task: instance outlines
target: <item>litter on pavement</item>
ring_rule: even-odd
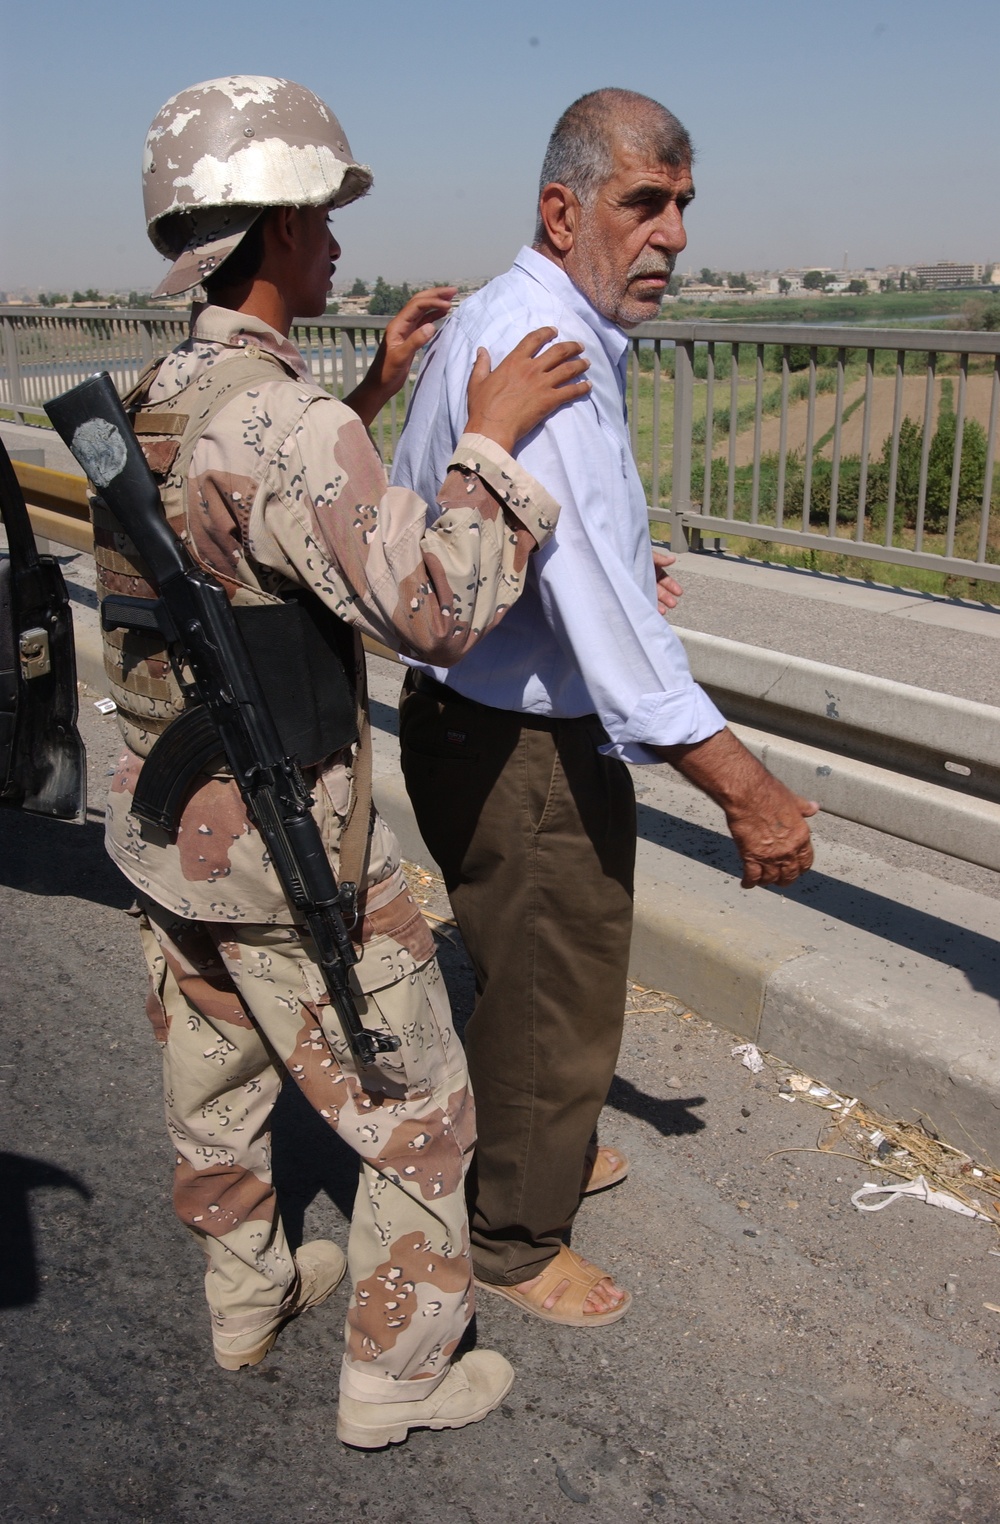
[[[731,1057],[740,1057],[743,1065],[754,1075],[762,1072],[764,1065],[764,1060],[757,1046],[752,1043],[745,1043],[734,1046],[731,1051]]]
[[[989,1222],[991,1218],[969,1206],[947,1192],[933,1189],[922,1174],[903,1184],[878,1185],[874,1183],[865,1183],[851,1197],[852,1204],[860,1211],[871,1212],[882,1210],[903,1196],[914,1199],[970,1217]],[[874,1196],[883,1196],[882,1200],[876,1202],[870,1199]]]

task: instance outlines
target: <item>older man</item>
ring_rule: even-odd
[[[473,1255],[479,1283],[545,1319],[577,1326],[601,1325],[625,1315],[630,1296],[564,1242],[583,1193],[622,1178],[628,1161],[596,1145],[596,1124],[611,1081],[620,1042],[632,913],[632,882],[636,827],[629,763],[670,762],[720,804],[744,862],[744,885],[792,882],[812,861],[807,817],[817,807],[789,792],[742,747],[690,674],[683,649],[657,608],[670,600],[665,567],[651,557],[645,495],[630,452],[624,405],[628,329],[655,315],[686,237],[682,217],[693,195],[691,139],[678,120],[654,100],[622,90],[600,90],[572,104],[555,128],[543,165],[535,247],[522,249],[511,269],[460,306],[427,353],[393,475],[431,500],[465,422],[467,381],[481,345],[497,360],[527,327],[549,324],[586,346],[593,390],[586,404],[560,409],[522,443],[516,455],[563,505],[558,534],[535,556],[522,602],[453,670],[426,668],[410,675],[402,706],[402,765],[424,837],[440,864],[477,974],[479,997],[466,1037],[480,1128],[472,1201]]]

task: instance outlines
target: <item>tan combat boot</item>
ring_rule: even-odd
[[[288,1321],[309,1308],[319,1305],[331,1295],[345,1274],[347,1262],[343,1251],[333,1241],[317,1240],[302,1245],[294,1256],[299,1278],[290,1310],[272,1323],[236,1336],[229,1336],[213,1331],[213,1344],[216,1361],[226,1370],[235,1370],[261,1362],[274,1343],[280,1330]]]
[[[513,1368],[501,1354],[489,1350],[473,1350],[451,1365],[443,1381],[429,1396],[411,1402],[393,1403],[365,1402],[340,1394],[337,1422],[337,1436],[344,1444],[367,1449],[373,1449],[404,1441],[411,1428],[427,1428],[435,1430],[461,1427],[481,1420],[497,1407],[510,1391],[514,1378]]]

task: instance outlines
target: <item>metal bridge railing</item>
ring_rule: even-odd
[[[133,385],[147,364],[182,342],[188,331],[187,314],[149,309],[61,309],[0,307],[0,409],[10,412],[17,421],[45,423],[42,404],[98,370],[107,370],[122,394]],[[291,338],[300,350],[316,382],[340,398],[352,391],[367,371],[388,320],[387,316],[353,316],[343,319],[333,316],[293,324]],[[374,431],[381,449],[391,454],[405,414],[411,382],[378,418]]]
[[[669,538],[673,549],[696,548],[705,535],[824,551],[1000,582],[1000,471],[995,469],[1000,408],[1000,333],[659,321],[641,325],[632,332],[628,396],[632,447],[646,487],[654,538]],[[62,310],[1,307],[0,406],[20,420],[42,421],[41,404],[96,369],[107,368],[124,391],[146,363],[184,338],[186,317],[149,310]],[[388,318],[335,315],[295,324],[291,333],[316,380],[338,397],[349,393],[365,374]],[[390,458],[405,414],[412,379],[374,424],[379,447]]]
[[[657,322],[633,330],[630,366],[630,422],[633,450],[646,483],[652,522],[668,522],[672,549],[698,548],[704,535],[745,538],[1000,582],[1000,472],[995,471],[1000,400],[1000,333],[744,324]]]

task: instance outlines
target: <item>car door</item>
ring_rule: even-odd
[[[81,823],[86,817],[86,762],[84,746],[77,729],[78,701],[71,604],[57,559],[38,552],[24,499],[6,448],[0,440],[0,513],[7,536],[8,556],[0,561],[0,805]]]

